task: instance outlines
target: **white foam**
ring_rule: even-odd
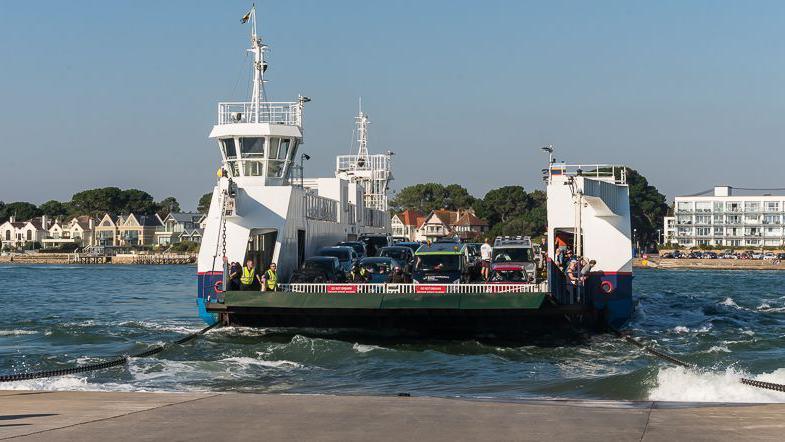
[[[718,304],[732,307],[740,308],[738,304],[730,297],[726,297],[723,301]]]
[[[762,403],[777,402],[785,402],[785,393],[758,388],[742,384],[739,379],[744,377],[762,381],[778,383],[785,383],[785,369],[779,369],[773,372],[752,376],[730,367],[723,372],[704,372],[678,367],[673,368],[661,368],[658,373],[655,386],[650,390],[648,399],[662,401],[720,402]]]
[[[722,352],[729,353],[732,351],[726,346],[722,345],[720,346],[713,346],[707,351],[710,353],[717,353]]]
[[[373,345],[367,345],[363,344],[355,343],[352,348],[355,351],[359,353],[365,353],[376,350],[384,350],[384,348],[382,347],[377,346]]]
[[[66,376],[2,383],[2,390],[27,390],[50,391],[146,391],[130,384],[109,383],[99,384],[89,383],[85,377]]]
[[[29,330],[13,329],[15,330],[0,330],[0,336],[11,336],[28,335],[37,334],[38,332],[39,331]]]
[[[689,328],[685,326],[677,326],[672,330],[676,333],[685,333],[689,332]]]
[[[304,367],[300,364],[292,361],[284,360],[278,360],[270,361],[248,357],[230,357],[219,360],[222,362],[228,362],[235,363],[243,367],[258,366],[270,368],[297,368]]]

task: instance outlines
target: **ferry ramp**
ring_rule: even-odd
[[[335,441],[358,440],[424,440],[445,441],[466,440],[663,441],[690,440],[783,440],[785,404],[716,404],[563,400],[489,401],[424,397],[372,396],[285,395],[224,393],[57,392],[41,391],[0,391],[0,440],[44,441],[165,440],[171,441],[262,440],[318,440]]]

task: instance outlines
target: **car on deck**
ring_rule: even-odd
[[[340,261],[341,269],[344,273],[348,274],[352,269],[354,264],[359,258],[353,247],[343,246],[332,246],[330,247],[324,247],[318,250],[317,255],[320,256],[330,256],[335,257]]]
[[[359,265],[365,269],[367,273],[368,283],[387,283],[391,273],[396,266],[403,268],[403,264],[392,258],[388,257],[366,257],[359,261]]]
[[[364,243],[360,241],[343,241],[336,244],[336,246],[352,247],[357,254],[359,258],[367,257],[366,247]]]
[[[401,246],[389,246],[381,249],[379,253],[379,257],[389,257],[399,262],[403,267],[401,269],[410,274],[414,258],[414,254],[409,247]]]
[[[452,242],[437,242],[421,246],[415,254],[415,263],[412,278],[415,283],[443,284],[457,284],[470,282],[470,270],[468,264],[468,255],[464,244]]]
[[[377,256],[379,250],[383,247],[389,246],[391,244],[390,237],[386,235],[380,234],[363,234],[357,239],[365,244],[368,257]]]
[[[410,241],[406,241],[404,242],[400,242],[396,244],[396,246],[403,247],[407,247],[411,249],[413,254],[417,252],[417,251],[422,245],[421,243],[417,242]]]
[[[346,282],[346,275],[341,268],[340,262],[338,258],[331,256],[316,256],[305,259],[299,270],[293,273],[290,279],[290,283],[339,283]]]
[[[490,279],[496,282],[528,282],[536,282],[537,264],[530,237],[526,236],[500,236],[495,239],[492,252]]]

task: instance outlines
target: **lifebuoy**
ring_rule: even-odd
[[[612,293],[614,289],[613,284],[609,281],[605,280],[607,281],[602,281],[600,285],[601,290],[606,294],[610,294]]]
[[[223,293],[224,291],[222,287],[223,283],[223,281],[222,280],[218,280],[214,285],[214,291],[217,293]],[[218,287],[221,286],[221,288]]]

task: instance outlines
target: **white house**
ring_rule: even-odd
[[[391,219],[392,236],[406,237],[409,241],[415,241],[417,237],[417,228],[425,219],[424,215],[418,211],[413,209],[407,209],[400,213],[394,215]]]

